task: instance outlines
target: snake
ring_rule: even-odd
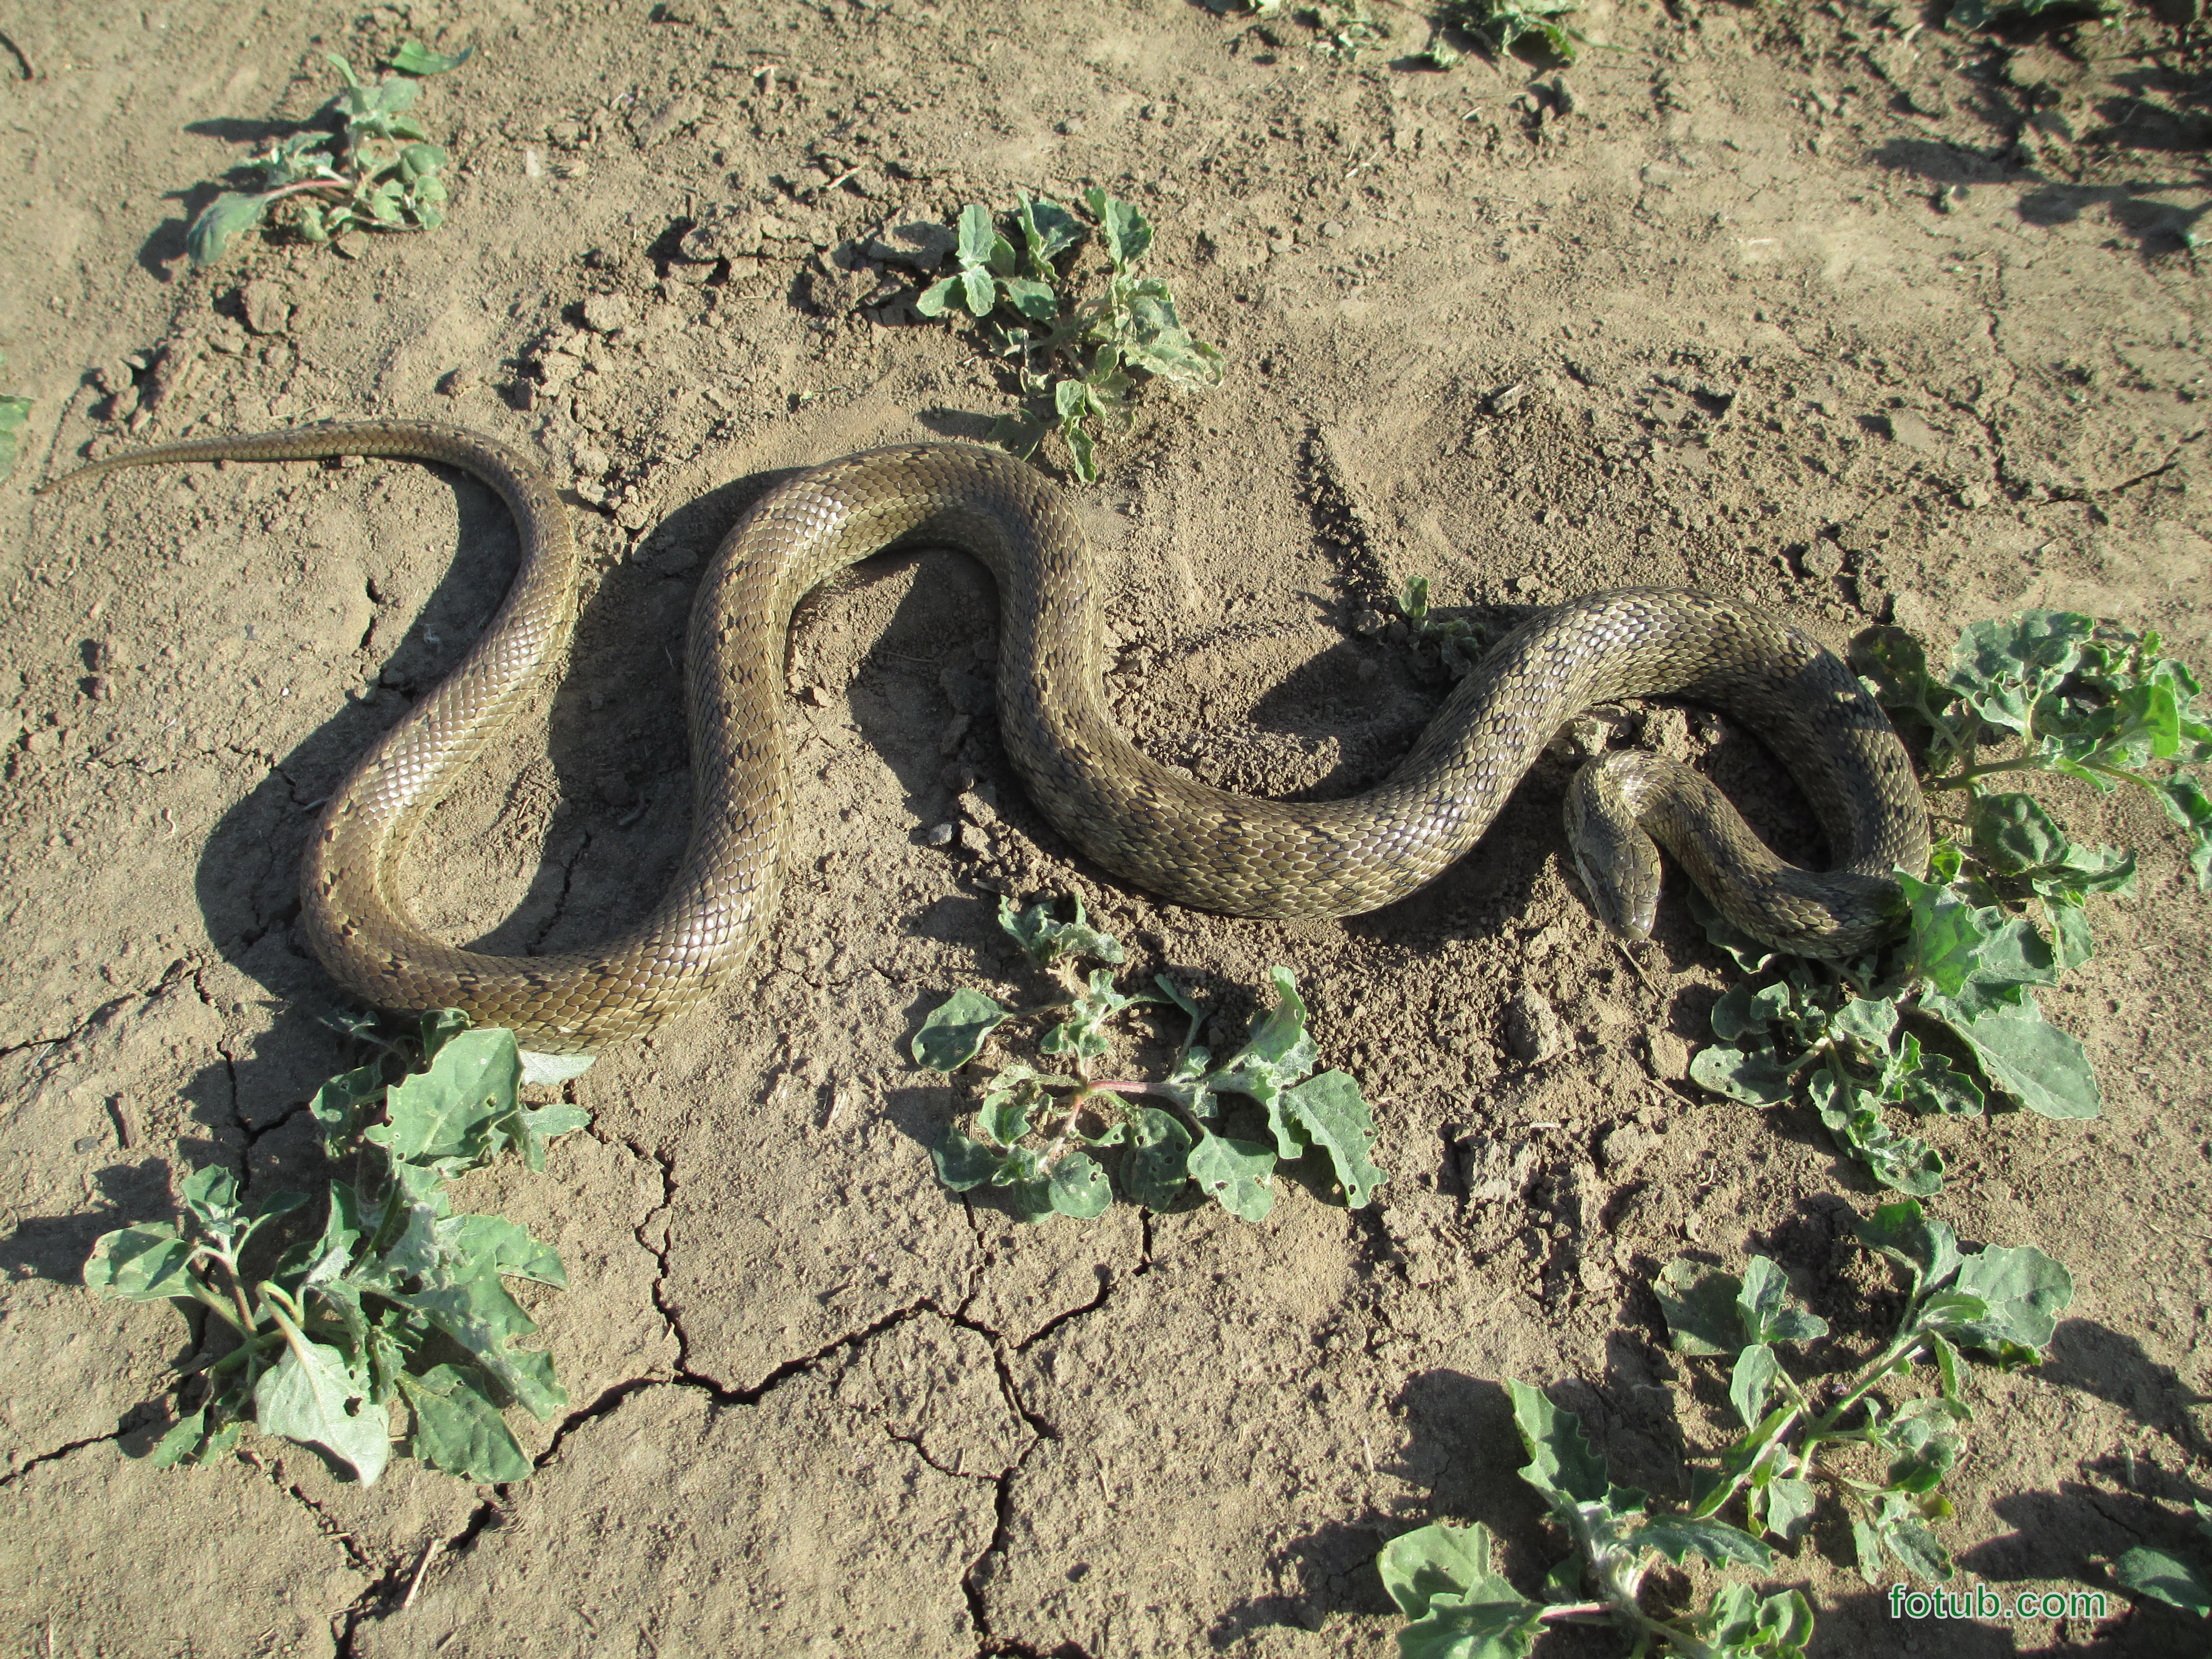
[[[1466,672],[1397,767],[1377,787],[1347,799],[1290,803],[1218,789],[1146,756],[1107,712],[1100,577],[1069,499],[1033,465],[1000,450],[943,441],[872,449],[799,471],[763,495],[725,538],[700,581],[689,623],[684,672],[693,799],[688,846],[671,884],[641,921],[593,950],[533,957],[471,952],[434,938],[411,913],[402,869],[410,839],[562,659],[576,617],[580,561],[558,491],[541,465],[505,443],[455,425],[393,419],[188,439],[97,459],[55,483],[154,464],[381,456],[450,465],[476,477],[503,498],[519,530],[520,562],[506,597],[460,660],[363,755],[325,803],[301,862],[302,931],[337,984],[369,1005],[398,1012],[457,1008],[541,1054],[586,1054],[653,1030],[707,999],[739,971],[773,922],[794,816],[782,668],[793,610],[828,577],[879,551],[925,545],[963,549],[990,570],[999,593],[998,710],[1002,745],[1042,815],[1083,854],[1138,888],[1182,907],[1261,919],[1347,917],[1405,900],[1473,848],[1565,722],[1588,707],[1636,697],[1681,697],[1739,719],[1784,763],[1825,832],[1832,867],[1811,871],[1779,860],[1702,775],[1660,756],[1609,750],[1576,775],[1565,809],[1575,863],[1604,922],[1631,938],[1650,930],[1662,844],[1739,930],[1798,954],[1843,958],[1869,950],[1895,927],[1900,903],[1895,870],[1925,871],[1929,830],[1910,757],[1886,716],[1849,668],[1806,633],[1737,599],[1686,589],[1635,587],[1592,592],[1540,611],[1507,634]]]

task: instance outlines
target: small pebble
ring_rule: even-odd
[[[923,834],[924,843],[931,847],[940,848],[951,845],[958,832],[958,826],[947,821],[933,826]]]

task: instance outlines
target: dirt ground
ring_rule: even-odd
[[[435,818],[409,871],[431,925],[510,952],[586,945],[651,902],[681,851],[689,796],[676,653],[704,553],[778,471],[888,441],[978,435],[1012,398],[971,330],[913,315],[910,224],[1097,183],[1143,207],[1189,325],[1227,354],[1217,392],[1152,399],[1082,501],[1115,617],[1118,716],[1151,754],[1241,790],[1342,793],[1386,773],[1442,694],[1358,615],[1411,574],[1492,608],[1638,581],[1752,594],[1838,644],[1873,619],[1946,643],[1964,623],[2042,605],[2115,616],[2212,667],[2204,274],[2185,239],[2206,207],[2204,57],[2151,19],[1961,39],[1876,5],[1592,4],[1579,64],[1416,66],[1425,22],[1393,5],[1391,47],[1339,65],[1305,28],[1160,0],[1090,5],[487,0],[356,7],[152,2],[9,7],[0,70],[12,232],[0,248],[0,388],[36,398],[17,475],[0,490],[7,979],[1,994],[0,1622],[10,1655],[1371,1655],[1394,1651],[1375,1552],[1431,1516],[1486,1522],[1528,1591],[1559,1552],[1522,1484],[1501,1379],[1536,1382],[1579,1413],[1622,1478],[1679,1499],[1728,1406],[1668,1355],[1649,1279],[1670,1257],[1773,1255],[1855,1353],[1887,1310],[1847,1225],[1881,1199],[1803,1109],[1755,1114],[1684,1081],[1726,969],[1674,896],[1637,960],[1610,946],[1564,873],[1561,763],[1540,765],[1478,854],[1413,901],[1348,922],[1263,924],[1173,910],[1082,864],[1027,805],[989,716],[990,582],[950,552],[875,568],[813,611],[793,649],[799,850],[771,945],[743,984],[571,1085],[596,1118],[538,1176],[479,1176],[469,1192],[559,1247],[574,1288],[533,1301],[574,1409],[523,1431],[541,1467],[526,1484],[478,1490],[404,1461],[365,1491],[292,1443],[255,1437],[219,1466],[156,1473],[146,1461],[187,1334],[171,1310],[93,1303],[77,1277],[97,1233],[167,1212],[181,1172],[210,1158],[295,1187],[318,1175],[307,1097],[343,1063],[332,988],[296,936],[295,867],[316,807],[362,746],[455,659],[505,587],[515,538],[496,498],[467,478],[411,464],[175,468],[33,500],[40,477],[131,441],[386,414],[458,421],[522,445],[560,475],[592,568],[568,672]],[[2182,1543],[2186,1499],[2207,1494],[2207,908],[2154,811],[2067,797],[2071,823],[2143,852],[2140,895],[2099,907],[2101,953],[2045,1006],[2087,1043],[2107,1095],[2094,1123],[2008,1116],[1923,1126],[1953,1169],[1935,1209],[1968,1240],[2036,1245],[2070,1265],[2080,1288],[2045,1366],[1972,1384],[1980,1410],[1945,1533],[1970,1583],[2080,1589],[2134,1543]],[[926,1148],[970,1100],[906,1062],[921,1015],[955,984],[1035,994],[993,920],[993,885],[1080,891],[1145,973],[1171,968],[1238,1028],[1274,962],[1299,974],[1325,1057],[1363,1079],[1390,1182],[1359,1213],[1293,1178],[1259,1225],[1207,1208],[1026,1228],[939,1187]],[[259,243],[196,276],[182,233],[224,170],[329,96],[325,49],[370,62],[409,33],[481,56],[426,87],[420,109],[458,168],[448,227],[325,250]],[[2203,1629],[2163,1607],[2076,1620],[1897,1625],[1826,1528],[1776,1568],[1823,1609],[1817,1653],[2203,1652]],[[1818,856],[1814,829],[1749,739],[1692,721],[1686,735],[1786,854]],[[1552,1053],[1511,1059],[1504,1012],[1527,988],[1557,1018]],[[1552,1634],[1543,1654],[1620,1652],[1609,1634]],[[715,264],[678,257],[696,224],[722,231]]]

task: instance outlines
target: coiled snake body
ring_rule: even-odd
[[[690,843],[676,880],[641,924],[595,951],[519,958],[468,952],[429,937],[408,909],[399,866],[409,836],[523,702],[565,645],[574,621],[578,558],[555,489],[538,465],[495,440],[433,422],[380,422],[174,443],[97,460],[70,477],[155,462],[386,455],[455,465],[495,488],[517,518],[523,557],[509,593],[465,659],[373,747],[329,800],[303,864],[304,927],[319,957],[348,992],[388,1010],[459,1007],[541,1053],[582,1053],[651,1029],[702,1000],[741,965],[772,919],[792,807],[780,673],[789,618],[804,595],[833,572],[894,544],[953,544],[988,566],[1000,593],[999,708],[1003,742],[1041,809],[1085,853],[1142,888],[1182,905],[1255,917],[1334,916],[1365,912],[1410,895],[1473,847],[1560,723],[1589,704],[1640,695],[1680,696],[1738,715],[1786,763],[1825,827],[1837,867],[1816,873],[1779,862],[1698,775],[1651,757],[1622,754],[1586,769],[1570,801],[1577,857],[1607,920],[1627,932],[1648,929],[1656,868],[1633,817],[1661,838],[1739,927],[1802,952],[1849,955],[1880,938],[1896,899],[1892,867],[1924,868],[1929,832],[1903,745],[1850,671],[1805,635],[1735,601],[1677,590],[1624,589],[1577,599],[1515,629],[1467,677],[1389,781],[1358,798],[1291,805],[1205,787],[1147,759],[1114,727],[1103,706],[1097,582],[1074,514],[1048,480],[1003,453],[952,443],[884,448],[830,462],[775,489],[726,539],[701,583],[690,625],[686,672],[694,801]]]

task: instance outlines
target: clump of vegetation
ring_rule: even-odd
[[[1500,54],[1510,52],[1517,42],[1527,38],[1536,39],[1553,57],[1565,64],[1572,64],[1586,38],[1561,21],[1568,15],[1581,9],[1579,0],[1447,0],[1437,15],[1438,23],[1457,27],[1481,40]]]
[[[1924,1197],[1940,1189],[1945,1168],[1939,1152],[1885,1121],[1888,1106],[1940,1115],[1979,1115],[1990,1099],[2062,1120],[2096,1116],[2101,1093],[2080,1042],[2045,1021],[2033,995],[2094,954],[2085,903],[2095,894],[2131,895],[2137,873],[2133,851],[2076,844],[2033,795],[1990,788],[1989,781],[2026,771],[2057,774],[2106,792],[2124,787],[2146,791],[2189,836],[2187,860],[2200,888],[2212,886],[2212,801],[2187,766],[2212,757],[2212,730],[2196,708],[2201,688],[2185,665],[2163,655],[2158,637],[2075,613],[2037,611],[1967,628],[1939,679],[1912,636],[1895,629],[1870,629],[1854,644],[1851,661],[1875,696],[1923,746],[1926,788],[1942,828],[1926,881],[1900,872],[1906,928],[1899,943],[1871,958],[1839,967],[1785,957],[1737,933],[1700,903],[1708,933],[1752,975],[1714,1006],[1715,1045],[1694,1057],[1692,1077],[1709,1090],[1759,1106],[1807,1097],[1839,1144],[1886,1185]],[[1972,1066],[1971,1073],[1923,1040],[1938,1034]]]
[[[1942,19],[1945,28],[1980,29],[1996,22],[2032,19],[2049,14],[2078,14],[2086,10],[2100,17],[2108,27],[2117,26],[2118,7],[2110,0],[1954,0]]]
[[[3,480],[11,474],[19,457],[21,429],[32,407],[32,400],[22,396],[0,394],[0,480]],[[0,365],[4,365],[4,356],[0,356]]]
[[[1194,337],[1182,324],[1167,282],[1137,271],[1154,239],[1154,227],[1134,206],[1094,187],[1084,195],[1094,224],[1088,228],[1057,202],[1022,195],[1012,216],[1021,246],[1000,231],[990,210],[980,203],[964,206],[957,225],[956,270],[922,290],[915,305],[923,316],[938,318],[957,305],[983,325],[992,350],[1012,362],[1030,406],[999,420],[990,435],[1024,457],[1033,454],[1048,432],[1058,431],[1080,480],[1097,481],[1097,445],[1101,437],[1127,429],[1133,398],[1144,380],[1158,379],[1179,390],[1197,390],[1218,382],[1222,355]],[[1093,230],[1107,259],[1103,289],[1085,293],[1077,252]]]
[[[1007,1022],[1049,1021],[1035,1047],[1058,1072],[1014,1060],[984,1079],[975,1137],[951,1127],[933,1152],[939,1177],[951,1189],[1003,1188],[1011,1209],[1025,1220],[1097,1218],[1112,1204],[1113,1182],[1092,1152],[1119,1146],[1121,1189],[1131,1201],[1159,1211],[1183,1200],[1192,1186],[1244,1220],[1261,1220],[1273,1208],[1274,1166],[1319,1149],[1328,1157],[1348,1207],[1363,1207],[1386,1176],[1367,1157],[1376,1130],[1356,1080],[1340,1070],[1311,1075],[1319,1058],[1291,971],[1279,966],[1270,970],[1277,1002],[1229,1061],[1218,1066],[1198,1040],[1206,1018],[1189,994],[1161,974],[1152,990],[1120,991],[1109,969],[1126,958],[1121,941],[1089,926],[1079,898],[1072,921],[1054,920],[1050,900],[1019,910],[1002,898],[998,920],[1036,966],[1053,972],[1066,996],[1041,1006],[1010,1011],[978,990],[960,988],[927,1017],[911,1047],[917,1063],[949,1075],[977,1058],[995,1031]],[[1134,1006],[1170,1005],[1186,1017],[1186,1030],[1164,1077],[1152,1081],[1098,1078],[1094,1072],[1112,1045],[1107,1024]],[[1228,1133],[1224,1097],[1248,1097],[1264,1116],[1266,1141]],[[1081,975],[1074,963],[1085,958],[1109,964]]]
[[[1802,1540],[1827,1499],[1848,1512],[1860,1571],[1875,1584],[1885,1558],[1924,1582],[1948,1580],[1954,1564],[1931,1525],[1952,1514],[1938,1487],[1958,1458],[1972,1412],[1960,1389],[1961,1359],[1975,1357],[2003,1370],[2039,1362],[2073,1291],[2067,1269],[2037,1249],[1995,1246],[1964,1254],[1950,1229],[1909,1200],[1881,1207],[1856,1228],[1860,1242],[1905,1270],[1907,1305],[1891,1340],[1844,1377],[1802,1382],[1784,1366],[1774,1345],[1812,1342],[1827,1335],[1826,1322],[1790,1303],[1785,1275],[1771,1260],[1753,1255],[1741,1278],[1680,1260],[1664,1269],[1656,1287],[1678,1353],[1728,1363],[1729,1400],[1746,1432],[1705,1459],[1686,1510],[1656,1508],[1643,1491],[1619,1486],[1574,1417],[1524,1383],[1508,1382],[1516,1427],[1531,1462],[1520,1475],[1542,1495],[1573,1551],[1547,1577],[1543,1601],[1531,1601],[1492,1569],[1487,1530],[1442,1521],[1391,1541],[1377,1562],[1386,1587],[1411,1622],[1399,1635],[1403,1659],[1525,1659],[1547,1622],[1609,1621],[1638,1644],[1693,1659],[1799,1659],[1814,1629],[1811,1607],[1795,1589],[1763,1596],[1741,1581],[1723,1584],[1702,1613],[1675,1622],[1648,1613],[1640,1597],[1655,1556],[1680,1566],[1693,1553],[1718,1567],[1771,1568],[1774,1540]],[[1881,1390],[1923,1361],[1933,1366],[1937,1394],[1890,1407]],[[1741,1497],[1745,1527],[1717,1518]]]
[[[366,85],[344,58],[325,53],[345,84],[318,116],[336,118],[336,131],[307,131],[289,136],[245,164],[259,173],[258,191],[221,192],[198,216],[187,233],[187,249],[194,267],[206,267],[222,258],[233,240],[276,214],[308,242],[329,242],[356,228],[433,230],[443,223],[447,191],[441,176],[449,159],[410,113],[422,77],[448,71],[468,60],[474,49],[451,57],[431,52],[410,38],[387,61],[399,75]]]
[[[392,1453],[389,1407],[403,1401],[410,1413],[410,1453],[471,1482],[514,1482],[533,1472],[500,1409],[511,1401],[545,1420],[568,1404],[550,1355],[515,1346],[538,1328],[504,1287],[509,1277],[566,1288],[559,1255],[503,1217],[453,1213],[447,1183],[514,1150],[532,1170],[544,1169],[548,1141],[589,1122],[574,1105],[523,1106],[517,1098],[522,1064],[511,1031],[469,1029],[465,1015],[446,1010],[422,1020],[417,1066],[410,1068],[400,1046],[325,1085],[311,1103],[333,1160],[352,1158],[356,1177],[330,1183],[321,1231],[270,1260],[263,1230],[310,1202],[306,1194],[280,1190],[245,1206],[230,1170],[204,1167],[183,1182],[181,1223],[140,1223],[101,1236],[84,1267],[84,1283],[98,1296],[137,1302],[170,1301],[214,1322],[179,1388],[179,1417],[152,1454],[156,1467],[221,1457],[237,1445],[246,1425],[323,1447],[373,1484]]]

